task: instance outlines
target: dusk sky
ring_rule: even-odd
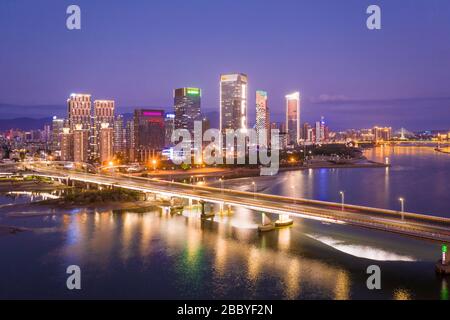
[[[135,107],[158,107],[170,110],[173,103],[172,92],[175,87],[192,86],[203,88],[202,108],[206,111],[219,111],[219,77],[220,73],[239,72],[248,74],[250,83],[250,106],[254,106],[254,93],[258,88],[269,92],[269,104],[275,120],[281,120],[284,109],[284,94],[299,90],[302,95],[302,118],[311,122],[324,114],[332,129],[378,125],[404,126],[411,129],[450,129],[450,0],[369,1],[361,0],[188,0],[143,0],[121,1],[93,0],[0,0],[0,104],[9,105],[0,109],[0,117],[17,116],[49,116],[53,113],[65,114],[65,101],[71,92],[90,93],[96,99],[115,99],[120,112],[129,112]],[[66,30],[66,8],[71,4],[80,5],[82,12],[82,28],[79,32]],[[366,28],[366,9],[372,3],[382,7],[382,30],[372,32]],[[12,110],[10,105],[26,106]]]

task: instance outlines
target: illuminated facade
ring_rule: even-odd
[[[58,118],[55,115],[52,120],[51,142],[51,150],[54,151],[61,151],[61,142],[64,125],[64,119]]]
[[[268,104],[268,96],[266,91],[257,90],[256,93],[256,130],[258,138],[258,142],[260,147],[267,147],[270,143],[270,116]],[[265,129],[265,140],[263,143],[259,143],[261,134]]]
[[[165,116],[164,122],[165,130],[165,146],[169,146],[172,144],[171,140],[173,131],[175,126],[175,114],[171,113],[167,113]]]
[[[175,114],[174,125],[175,129],[186,129],[193,133],[194,131],[194,121],[201,121],[201,89],[197,88],[180,88],[174,90],[174,108]]]
[[[73,132],[73,141],[74,139],[73,148],[73,162],[87,162],[89,155],[89,130],[83,128],[83,124],[77,124]]]
[[[134,159],[135,161],[146,162],[151,157],[164,148],[165,137],[164,120],[164,110],[159,110],[137,109],[134,114],[134,139],[133,143]]]
[[[126,150],[126,130],[124,126],[124,119],[122,115],[118,115],[115,119],[114,122],[114,126],[113,130],[114,130],[113,152],[116,154],[120,154],[124,155]]]
[[[244,74],[227,74],[221,75],[220,84],[220,128],[221,132],[225,132],[226,129],[231,129],[235,130],[242,129],[247,129],[248,124],[247,119],[248,91],[248,77]]]
[[[93,119],[93,127],[91,139],[90,143],[91,157],[95,159],[99,158],[99,147],[100,131],[103,123],[108,123],[109,127],[113,129],[114,123],[114,118],[115,102],[111,100],[94,100]]]
[[[82,125],[82,129],[91,130],[91,95],[85,94],[72,94],[67,101],[68,107],[68,118],[70,130],[75,130],[75,125]]]
[[[110,127],[109,123],[102,123],[101,125],[99,137],[99,149],[100,163],[102,164],[106,164],[113,159],[113,150],[114,132],[114,128]]]
[[[61,143],[60,147],[61,153],[61,161],[73,161],[74,151],[74,143],[73,134],[70,129],[70,128],[67,127],[62,129],[61,138]]]
[[[286,129],[288,136],[288,145],[295,145],[300,143],[301,134],[300,131],[300,93],[298,92],[286,95]]]
[[[372,132],[374,136],[374,138],[376,142],[381,141],[388,141],[392,139],[392,128],[390,127],[377,127],[377,126],[373,128]]]

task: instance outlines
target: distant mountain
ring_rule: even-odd
[[[67,112],[67,107],[62,105],[38,105],[30,106],[7,104],[0,104],[0,119],[10,119],[27,118],[40,119],[54,116],[63,117]]]
[[[37,119],[29,118],[21,117],[23,118],[7,119],[0,119],[0,131],[6,131],[10,129],[32,130],[43,129],[44,125],[52,123],[52,117],[42,118]]]

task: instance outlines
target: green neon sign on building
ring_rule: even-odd
[[[201,90],[198,88],[187,88],[186,90],[188,95],[192,95],[197,96],[201,95]]]

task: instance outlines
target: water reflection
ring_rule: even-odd
[[[240,223],[231,223],[237,218],[223,217],[220,223],[212,221],[203,222],[194,216],[170,216],[154,212],[142,214],[129,212],[118,214],[109,211],[90,214],[65,215],[62,219],[64,231],[67,235],[66,247],[63,253],[66,260],[88,262],[102,268],[113,268],[115,249],[120,244],[119,256],[124,264],[134,256],[150,265],[159,261],[152,261],[151,256],[159,253],[162,247],[168,257],[174,263],[177,283],[184,288],[191,287],[194,291],[199,288],[202,279],[209,271],[222,288],[216,292],[222,292],[232,289],[233,283],[228,283],[224,289],[224,281],[229,281],[230,277],[235,277],[243,272],[248,280],[248,290],[254,291],[261,282],[277,279],[283,284],[282,295],[289,300],[300,297],[302,284],[306,282],[309,287],[319,288],[320,292],[332,292],[337,299],[348,299],[351,282],[345,271],[327,263],[293,254],[290,247],[292,236],[290,229],[281,229],[271,235],[259,237],[255,230],[230,228]],[[205,266],[205,256],[212,256],[212,269]],[[246,269],[242,270],[240,265],[245,265]],[[272,241],[274,235],[277,242]]]

